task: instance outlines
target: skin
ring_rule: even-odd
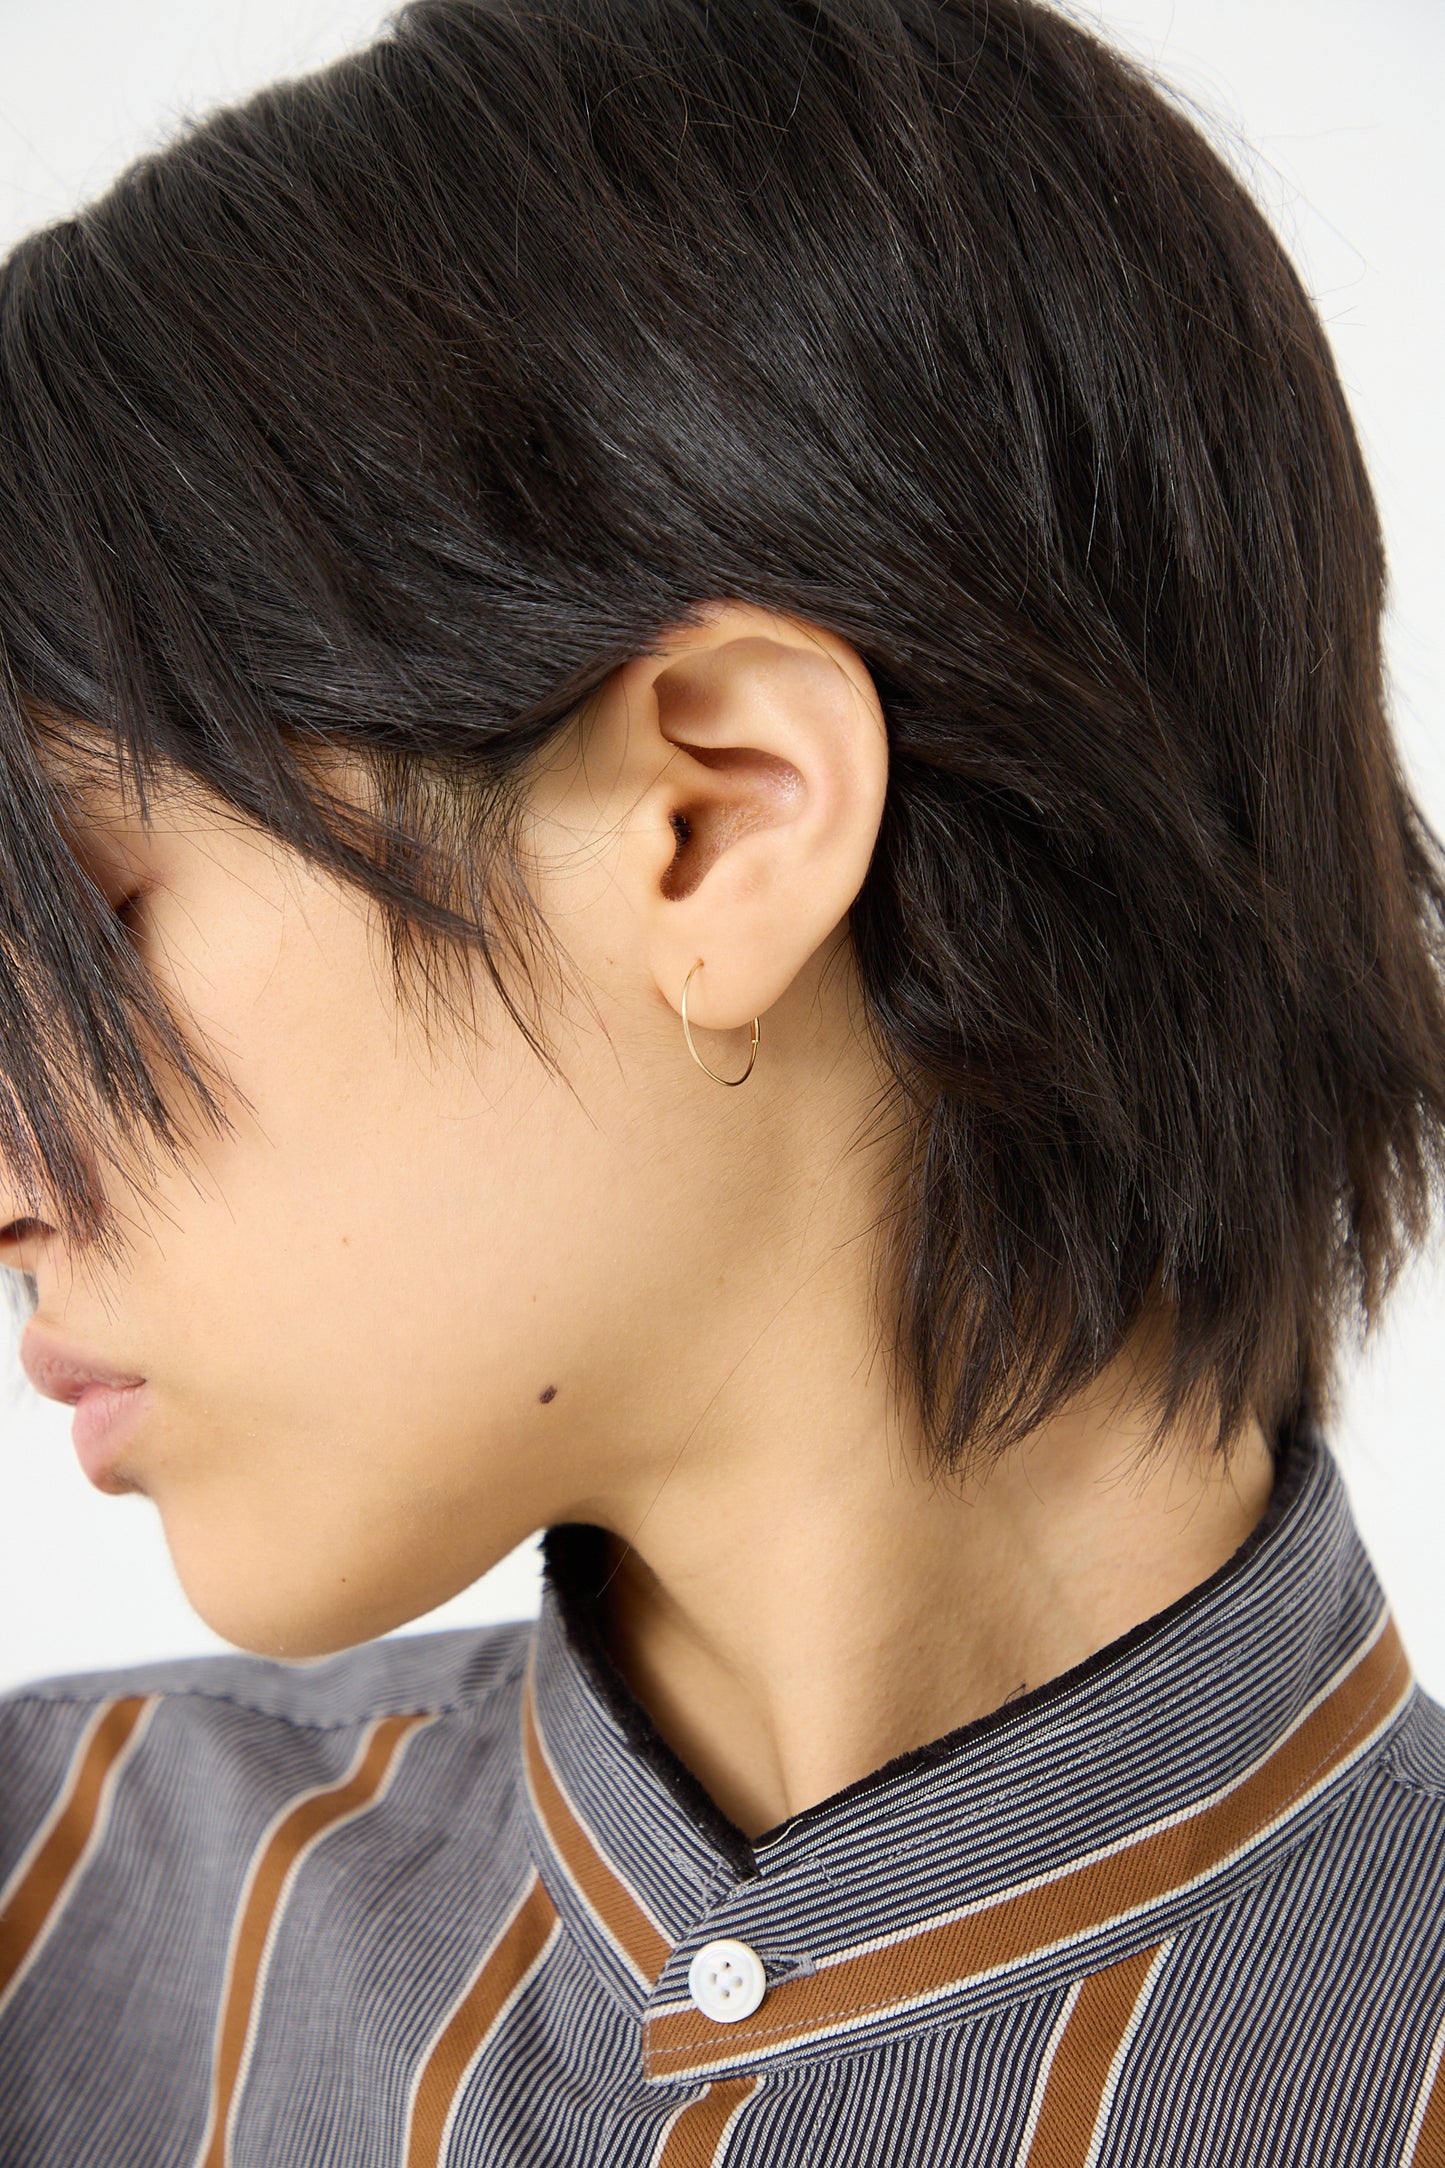
[[[148,831],[119,798],[77,809],[78,840],[115,897],[142,880],[133,937],[186,1027],[207,1039],[254,1110],[147,1191],[124,1197],[128,1247],[119,1272],[65,1254],[48,1223],[7,1228],[27,1207],[0,1182],[0,1262],[36,1277],[39,1326],[148,1380],[146,1412],[114,1475],[154,1500],[187,1595],[213,1628],[244,1647],[289,1658],[322,1653],[395,1628],[466,1586],[533,1530],[564,1518],[602,1524],[616,1539],[605,1629],[625,1674],[662,1732],[742,1830],[754,1835],[905,1751],[1057,1674],[1193,1587],[1229,1557],[1265,1510],[1273,1463],[1257,1422],[1222,1466],[1182,1430],[1142,1466],[1131,1458],[1147,1428],[1134,1347],[988,1477],[944,1484],[930,1471],[909,1397],[887,1383],[869,1267],[894,1150],[883,1069],[864,1032],[846,925],[878,832],[888,770],[886,731],[870,674],[851,646],[817,628],[727,602],[617,672],[529,778],[526,829],[531,885],[573,968],[549,1024],[563,1076],[549,1079],[478,973],[477,1028],[430,1032],[397,1000],[375,910],[283,848],[183,791],[155,802]],[[687,998],[700,1054],[725,1077],[742,1072],[755,1013],[762,1041],[747,1085],[724,1091],[689,1058],[678,1017],[684,977],[700,958]]]

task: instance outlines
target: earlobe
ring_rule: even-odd
[[[747,1025],[776,1001],[844,918],[861,887],[876,839],[887,783],[887,732],[871,674],[848,644],[811,626],[740,604],[712,608],[702,628],[688,627],[672,650],[647,658],[645,682],[633,681],[661,754],[644,826],[658,840],[645,894],[634,899],[648,924],[654,976],[669,1006],[678,1011],[683,979],[701,956],[706,962],[688,996],[691,1022],[715,1030]]]
[[[755,1015],[752,1021],[750,1042],[746,1067],[739,1076],[723,1077],[703,1059],[692,1039],[687,1002],[689,986],[697,970],[703,967],[701,958],[690,969],[684,981],[680,1004],[684,1038],[693,1060],[714,1081],[732,1087],[745,1084],[752,1073],[760,1041],[760,1018]]]

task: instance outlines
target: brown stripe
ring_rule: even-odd
[[[524,1746],[527,1774],[538,1812],[551,1841],[588,1904],[649,1986],[657,1979],[670,1953],[670,1947],[608,1862],[601,1855],[552,1774],[539,1737],[529,1671],[524,1702]]]
[[[1085,1979],[1053,2055],[1029,2149],[1021,2158],[1032,2168],[1087,2168],[1105,2089],[1117,2053],[1127,2031],[1157,1950],[1148,1948]]]
[[[330,1787],[306,1794],[272,1829],[256,1857],[233,1936],[213,2063],[211,2114],[198,2168],[224,2168],[229,2154],[228,2125],[250,2033],[254,2006],[271,1928],[292,1870],[306,1851],[338,1823],[371,1804],[380,1792],[407,1737],[431,1718],[424,1714],[407,1714],[378,1719],[347,1774]]]
[[[652,2168],[720,2168],[722,2136],[734,2111],[754,2092],[761,2081],[756,2075],[713,2082],[699,2099],[687,2106],[670,2128]]]
[[[1433,2044],[1425,2081],[1427,2090],[1412,2119],[1414,2143],[1408,2143],[1399,2168],[1445,2168],[1445,2022],[1442,2023]]]
[[[665,2011],[647,2021],[646,2068],[650,2076],[705,2068],[919,1997],[927,1996],[1023,1961],[1046,1948],[1094,1930],[1139,1907],[1153,1903],[1226,1861],[1339,1764],[1374,1730],[1410,1684],[1409,1662],[1391,1618],[1369,1651],[1266,1761],[1225,1795],[1165,1828],[1032,1888],[1001,1895],[976,1911],[820,1967],[814,1975],[777,1983],[752,2016],[719,2028],[690,2007]]]
[[[431,2048],[414,2095],[405,2150],[405,2168],[439,2168],[450,2115],[462,2083],[511,1995],[538,1961],[557,1924],[558,1914],[542,1883],[534,1874],[519,1906],[473,1978]]]
[[[104,1704],[73,1764],[49,1831],[13,1889],[0,1915],[0,1998],[6,1993],[60,1907],[105,1807],[111,1779],[153,1697],[130,1697]]]

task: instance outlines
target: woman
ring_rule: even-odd
[[[27,1295],[26,1371],[63,1402],[92,1481],[154,1500],[187,1592],[237,1656],[43,1683],[3,1705],[0,2161],[35,2164],[998,2164],[1445,2163],[1445,1718],[1418,1686],[1354,1523],[1327,1436],[1341,1348],[1427,1233],[1445,1152],[1444,857],[1403,780],[1381,695],[1382,550],[1366,474],[1321,326],[1276,238],[1201,135],[1139,71],[1035,0],[418,0],[371,49],[214,116],[12,256],[0,284],[1,989],[0,1257]],[[541,1529],[548,1579],[539,1622],[380,1643]]]

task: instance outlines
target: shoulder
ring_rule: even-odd
[[[1379,1934],[1393,1918],[1405,1938],[1445,1969],[1445,1710],[1417,1682],[1397,1721],[1377,1748],[1363,1755],[1353,1780],[1346,1782],[1333,1809],[1326,1803],[1314,1838],[1302,1847],[1303,1882],[1312,1884],[1310,1906],[1326,1922],[1333,1908],[1326,1888],[1363,1933]],[[1315,1851],[1326,1861],[1326,1884],[1319,1884],[1308,1862]]]
[[[1436,1813],[1445,1818],[1445,1707],[1420,1688],[1395,1733],[1385,1760],[1391,1778],[1404,1792],[1433,1807]]]
[[[1388,1981],[1396,2009],[1418,1998],[1434,2025],[1445,1988],[1445,1711],[1417,1684],[1400,1717],[1377,1748],[1362,1755],[1354,1776],[1332,1795],[1327,1788],[1303,1843],[1285,1846],[1273,1870],[1241,1906],[1252,1932],[1265,1937],[1276,1956],[1288,1948],[1311,1969],[1351,1978],[1355,1991],[1363,1974]]]
[[[372,1736],[452,1726],[465,1732],[469,1754],[514,1724],[516,1696],[535,1622],[520,1620],[478,1629],[396,1636],[307,1663],[281,1662],[239,1653],[45,1678],[0,1695],[0,1886],[66,1800],[109,1786],[127,1766],[165,1823],[183,1821],[239,1793],[278,1798],[309,1784],[333,1782]]]
[[[1226,2102],[1235,2133],[1295,2133],[1305,2152],[1263,2139],[1249,2157],[1363,2164],[1404,2161],[1401,2140],[1418,2105],[1431,2095],[1445,2015],[1445,1711],[1417,1686],[1384,1739],[1366,1748],[1343,1781],[1323,1783],[1298,1829],[1281,1828],[1260,1873],[1248,1874],[1221,1905],[1206,1905],[1172,1943],[1144,2054],[1151,2074],[1178,2074],[1178,2040],[1190,2039],[1195,2101],[1206,2090]],[[1185,2107],[1180,2107],[1180,2159],[1199,2157],[1183,2136]],[[1305,2102],[1304,2121],[1291,2120]]]
[[[481,1628],[390,1637],[319,1659],[297,1662],[268,1659],[239,1652],[44,1678],[0,1694],[0,1725],[42,1710],[81,1709],[130,1698],[229,1704],[303,1728],[333,1728],[396,1713],[443,1713],[482,1702],[521,1671],[534,1622],[528,1618]]]

